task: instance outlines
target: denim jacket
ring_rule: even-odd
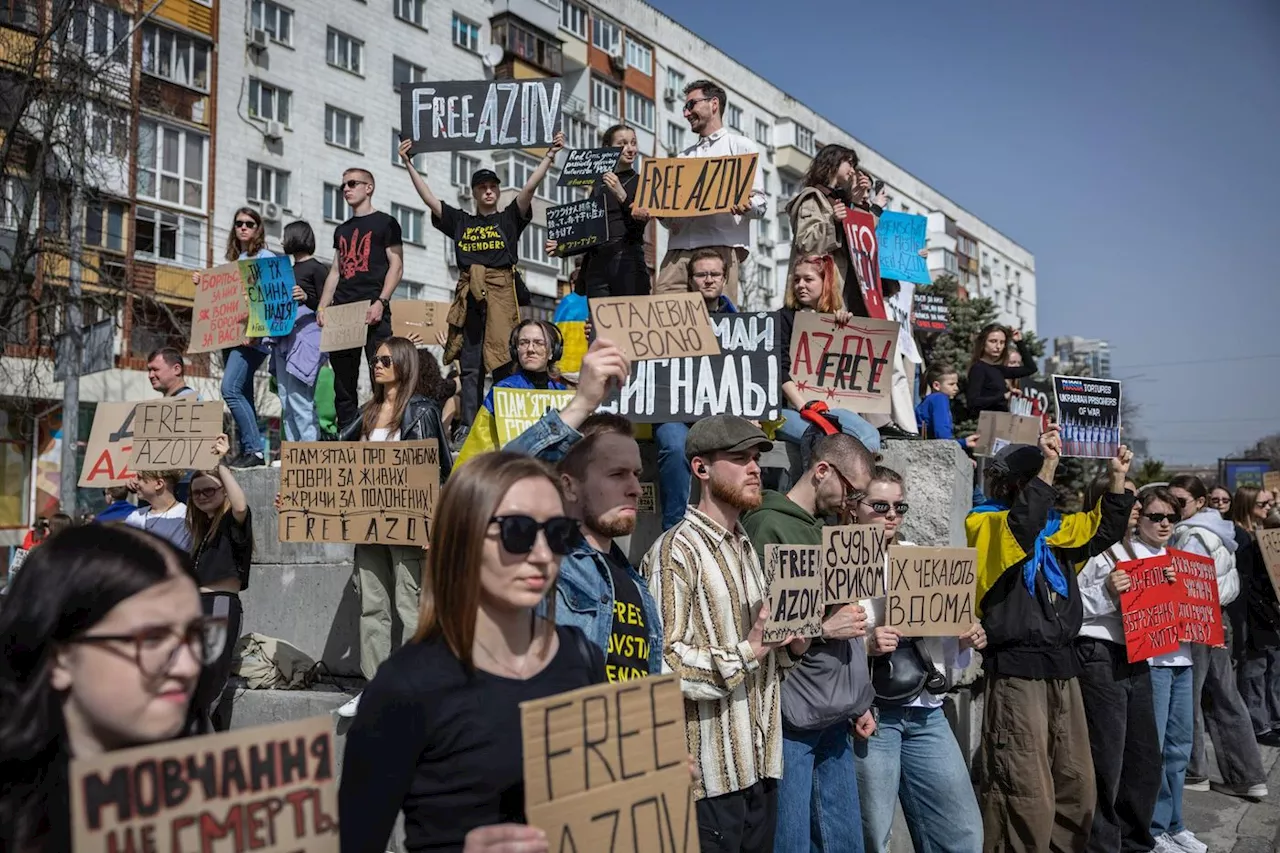
[[[557,624],[578,627],[607,655],[614,618],[615,597],[611,573],[603,555],[584,540],[561,559],[560,574],[556,586],[557,594],[555,620]],[[661,674],[663,663],[664,637],[659,610],[645,582],[615,542],[609,554],[623,566],[639,591],[649,643],[649,674]]]
[[[549,409],[543,417],[503,447],[504,450],[534,456],[553,465],[561,461],[573,445],[582,439],[582,435],[575,429],[565,424],[556,409]]]

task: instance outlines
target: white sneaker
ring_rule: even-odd
[[[1175,843],[1167,833],[1156,837],[1153,849],[1153,853],[1187,853],[1187,851]]]
[[[1269,791],[1266,785],[1262,783],[1246,786],[1231,786],[1224,783],[1213,782],[1210,787],[1213,791],[1230,796],[1259,800],[1268,796]]]
[[[351,718],[355,717],[358,711],[360,700],[362,694],[358,694],[338,708],[336,713],[343,718]]]
[[[1202,842],[1189,830],[1185,829],[1175,834],[1167,836],[1174,845],[1188,853],[1207,853],[1209,847]]]
[[[1210,782],[1207,778],[1197,781],[1184,783],[1184,791],[1206,792],[1210,791]]]

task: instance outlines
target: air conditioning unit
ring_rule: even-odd
[[[284,134],[284,126],[281,121],[273,120],[269,120],[265,122],[264,135],[267,139],[276,140],[282,139]]]
[[[613,68],[618,71],[624,71],[626,67],[626,60],[624,55],[620,51],[610,54],[610,61]]]
[[[281,217],[281,208],[278,203],[267,201],[262,204],[261,208],[262,218],[266,221],[278,221]]]
[[[471,199],[473,196],[471,186],[458,186],[458,198],[464,200]]]
[[[663,97],[665,102],[669,105],[674,103],[677,98],[677,92],[675,88],[671,87],[667,87],[664,91]]]
[[[269,35],[265,29],[259,28],[253,28],[247,35],[247,45],[256,49],[267,49],[269,41]]]

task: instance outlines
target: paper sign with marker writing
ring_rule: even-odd
[[[209,470],[217,466],[220,458],[212,446],[222,431],[223,405],[221,401],[200,402],[191,397],[142,402],[135,405],[133,425],[134,435],[129,465],[134,471]]]
[[[499,447],[506,445],[543,417],[549,409],[562,410],[575,397],[575,392],[568,390],[548,390],[493,387],[494,418],[497,428]]]
[[[693,784],[688,766],[683,700],[677,675],[664,675],[594,686],[520,704],[523,750],[525,805],[528,824],[545,830],[552,850],[615,853],[698,853],[699,847]]]
[[[1256,536],[1272,586],[1280,599],[1280,529],[1264,529],[1256,531]]]
[[[583,200],[548,208],[546,213],[547,239],[557,241],[556,255],[569,256],[580,254],[607,241],[609,237],[607,213],[599,198],[593,196]]]
[[[883,524],[828,526],[823,528],[823,540],[821,556],[821,565],[824,582],[824,601],[826,605],[842,604],[883,596],[886,588],[885,529]]]
[[[1221,647],[1225,645],[1225,641],[1215,564],[1212,558],[1175,549],[1168,549],[1168,554],[1182,590],[1178,606],[1178,615],[1180,623],[1180,637],[1182,641]]]
[[[561,170],[556,185],[562,187],[595,187],[604,175],[615,170],[623,149],[617,147],[589,149],[577,149],[569,151]]]
[[[1062,442],[1062,456],[1096,458],[1112,458],[1117,451],[1121,438],[1121,381],[1113,380],[1053,375],[1055,403]]]
[[[982,411],[978,423],[979,443],[974,455],[981,457],[992,456],[1005,446],[1012,444],[1022,444],[1037,445],[1042,429],[1042,418],[1005,412]]]
[[[337,753],[330,717],[325,716],[204,736],[172,740],[72,761],[70,769],[72,848],[76,853],[112,851],[222,851],[255,849],[267,853],[339,853]]]
[[[269,258],[244,259],[238,262],[245,289],[248,312],[248,319],[245,335],[252,338],[286,336],[292,332],[296,317],[297,302],[293,298],[295,279],[292,264],[288,257],[278,256]]]
[[[702,296],[696,293],[590,299],[589,305],[596,336],[614,342],[631,361],[720,355],[720,347]]]
[[[557,78],[479,81],[444,81],[401,84],[401,138],[413,139],[411,154],[433,151],[486,150],[547,147],[551,145],[560,120],[564,97],[562,82]]]
[[[324,324],[322,328],[320,350],[324,352],[335,352],[365,347],[369,328],[366,319],[369,303],[361,301],[352,303],[330,306],[324,310]]]
[[[880,215],[876,231],[880,277],[924,285],[932,284],[928,268],[927,259],[919,254],[927,245],[927,217],[886,210]]]
[[[1168,582],[1164,571],[1171,566],[1171,556],[1165,555],[1118,563],[1115,570],[1127,572],[1131,582],[1130,590],[1120,594],[1120,600],[1128,661],[1132,663],[1177,650],[1179,646],[1181,629],[1177,606],[1183,592],[1180,585]]]
[[[974,600],[976,584],[976,548],[927,548],[911,546],[890,546],[890,567],[885,612],[885,624],[899,628],[905,637],[954,637],[969,630],[977,620]]]
[[[821,563],[821,546],[798,546],[769,544],[765,547],[763,571],[768,584],[768,620],[764,627],[763,642],[767,644],[779,643],[789,637],[811,638],[821,636],[824,611],[824,581]]]
[[[899,325],[891,321],[856,317],[846,326],[838,328],[833,315],[802,311],[795,314],[791,340],[791,377],[805,400],[821,400],[832,408],[843,408],[862,413],[888,413],[891,407],[890,392]]]
[[[856,274],[867,316],[881,320],[888,319],[884,303],[878,257],[875,219],[870,212],[854,208],[849,208],[844,223],[846,246],[850,256],[852,268]]]
[[[633,205],[633,210],[644,210],[657,217],[669,218],[703,216],[714,213],[728,213],[733,207],[744,208],[749,205],[757,164],[758,154],[706,158],[645,158],[642,164],[638,188]]]
[[[391,302],[392,335],[400,337],[407,337],[411,334],[418,335],[426,345],[436,345],[438,333],[448,331],[447,315],[450,307],[449,303],[417,300],[396,300]]]
[[[187,353],[192,354],[217,351],[230,347],[241,345],[246,335],[246,321],[249,309],[239,262],[232,262],[201,272],[194,299],[192,329]]]
[[[90,488],[102,488],[127,484],[134,476],[128,464],[132,454],[133,436],[132,425],[136,403],[132,402],[97,403],[78,486]]]

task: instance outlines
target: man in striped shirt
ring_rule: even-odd
[[[684,452],[701,487],[701,497],[681,522],[664,533],[646,554],[641,569],[660,608],[665,637],[664,664],[681,677],[688,745],[702,772],[695,790],[702,853],[772,851],[777,814],[777,781],[782,776],[781,673],[808,650],[809,640],[789,638],[778,644],[764,644],[762,634],[768,617],[766,582],[754,549],[738,519],[741,513],[761,505],[759,454],[772,445],[757,427],[736,416],[719,415],[697,422],[689,431]]]

